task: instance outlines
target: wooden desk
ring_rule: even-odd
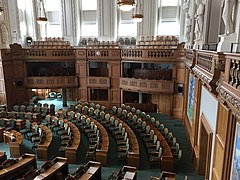
[[[122,172],[126,172],[125,173],[123,178],[129,180],[136,180],[137,178],[137,171],[135,167],[128,166],[124,166],[122,169]]]
[[[77,160],[77,151],[80,144],[80,132],[76,126],[74,124],[67,120],[64,120],[64,123],[68,123],[69,128],[70,126],[71,131],[73,134],[73,139],[72,146],[70,147],[66,147],[65,154],[66,159],[67,157],[68,163],[70,163],[75,164]]]
[[[22,175],[27,172],[25,171],[33,167],[36,169],[37,168],[35,156],[31,154],[25,154],[20,158],[19,158],[17,162],[11,166],[4,169],[0,170],[0,179],[15,179],[21,175]]]
[[[51,130],[47,127],[43,125],[39,125],[39,128],[41,128],[43,132],[44,134],[45,132],[45,139],[43,143],[42,144],[38,144],[37,147],[37,156],[38,160],[48,160],[48,149],[52,141],[52,135],[53,137]]]
[[[53,165],[48,169],[44,172],[35,177],[34,180],[49,180],[47,179],[51,180],[56,178],[57,173],[61,172],[63,177],[67,177],[68,173],[68,167],[67,160],[66,158],[58,157],[53,160],[54,162],[55,160],[55,164]]]
[[[4,131],[3,135],[4,137],[4,142],[9,144],[10,154],[11,157],[13,158],[17,158],[21,156],[21,146],[23,139],[23,138],[20,132],[13,130],[9,131]],[[15,141],[13,142],[10,140],[13,138],[15,138]]]
[[[121,122],[126,131],[128,135],[129,141],[129,145],[130,149],[127,156],[127,163],[129,166],[133,166],[137,168],[138,170],[139,168],[139,161],[140,159],[139,154],[140,156],[139,149],[139,144],[135,134],[129,126],[122,120],[116,117],[115,118],[116,120],[117,118],[120,124]]]
[[[101,163],[92,161],[90,161],[84,166],[89,168],[87,170],[80,178],[77,179],[80,180],[100,180],[101,178]]]
[[[96,149],[96,161],[101,162],[101,165],[104,166],[107,164],[107,157],[109,146],[109,139],[108,134],[105,128],[96,120],[92,118],[91,119],[90,117],[91,121],[93,121],[96,126],[97,124],[97,127],[99,131],[100,137],[101,135],[102,141],[101,147],[100,149]]]
[[[0,152],[0,166],[7,158],[7,157],[5,152]]]
[[[5,127],[0,127],[0,142],[3,142],[4,141],[3,136],[3,132],[5,129]]]

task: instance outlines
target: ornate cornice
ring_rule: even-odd
[[[236,108],[237,111],[240,111],[240,101],[239,97],[234,96],[234,94],[232,94],[229,90],[228,92],[221,83],[217,83],[217,87],[216,90],[219,94],[220,97],[223,102],[226,102],[230,104],[235,108]]]

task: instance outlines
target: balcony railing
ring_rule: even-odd
[[[23,53],[26,59],[44,59],[48,58],[53,59],[74,59],[75,57],[75,49],[23,49],[24,52]]]
[[[98,87],[109,88],[110,86],[110,78],[108,77],[88,77],[88,87]]]
[[[174,93],[174,81],[155,80],[133,79],[135,78],[121,78],[120,85],[120,86],[123,90],[127,90],[143,92],[152,93],[163,93],[170,94]]]
[[[55,88],[72,87],[78,87],[78,81],[76,76],[71,76],[59,77],[61,76],[55,77],[46,77],[42,76],[44,77],[27,77],[25,80],[25,84],[27,88]]]

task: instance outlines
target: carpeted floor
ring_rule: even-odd
[[[177,137],[177,140],[180,144],[180,146],[183,151],[183,155],[181,160],[177,161],[174,166],[176,174],[176,180],[183,180],[185,176],[188,176],[188,179],[193,180],[202,180],[205,178],[202,176],[198,176],[194,173],[194,169],[191,161],[189,147],[185,130],[184,130],[182,122],[174,119],[169,116],[163,115],[156,113],[150,114],[166,126],[173,134],[173,135]],[[151,176],[159,176],[161,170],[157,167],[152,167],[149,162],[147,152],[141,140],[137,137],[139,142],[140,150],[140,169],[137,173],[137,180],[145,180],[150,179]],[[110,144],[108,156],[108,164],[106,167],[102,167],[102,179],[107,180],[113,171],[119,171],[124,164],[123,164],[117,160],[117,146],[115,141],[113,137],[109,134],[109,140]],[[80,146],[78,152],[77,159],[78,165],[69,164],[69,173],[74,173],[80,165],[84,165],[87,161],[85,158],[86,153],[88,149],[88,144],[89,144],[87,136],[81,132],[81,141]],[[49,153],[49,159],[52,159],[57,156],[62,155],[57,151],[60,146],[60,141],[59,136],[55,135],[53,137],[53,141],[50,146]],[[22,153],[35,153],[31,149],[31,144],[29,140],[24,140],[21,149]],[[56,111],[62,107],[62,102],[57,100],[53,100],[47,101],[46,100],[41,102],[42,103],[48,102],[49,104],[54,103],[56,108],[55,109]],[[9,146],[3,143],[0,143],[0,151],[6,151],[8,158],[10,157]],[[40,168],[44,161],[37,161],[38,168]],[[68,104],[73,103],[69,102]]]

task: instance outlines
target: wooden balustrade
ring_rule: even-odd
[[[120,49],[102,49],[98,48],[100,49],[88,49],[87,52],[87,57],[90,59],[112,59],[110,60],[115,59],[120,59],[121,52],[120,54]]]
[[[91,87],[99,87],[110,88],[110,78],[108,77],[95,77],[89,76],[88,79],[88,85],[86,86]]]
[[[28,59],[44,59],[48,58],[55,59],[74,59],[75,57],[75,49],[47,49],[43,47],[43,49],[23,49],[23,53],[25,58]]]
[[[141,60],[147,61],[150,60],[155,60],[159,61],[162,60],[166,61],[166,59],[171,60],[169,61],[173,60],[176,61],[177,57],[177,49],[122,49],[122,58],[124,59]]]
[[[128,90],[144,92],[151,93],[163,93],[170,94],[174,93],[174,81],[155,80],[147,80],[131,78],[121,78],[120,83],[120,87],[124,90]]]
[[[76,76],[64,76],[50,77],[45,76],[41,77],[29,77],[25,78],[25,86],[28,88],[54,88],[71,87],[78,87],[78,81]]]

